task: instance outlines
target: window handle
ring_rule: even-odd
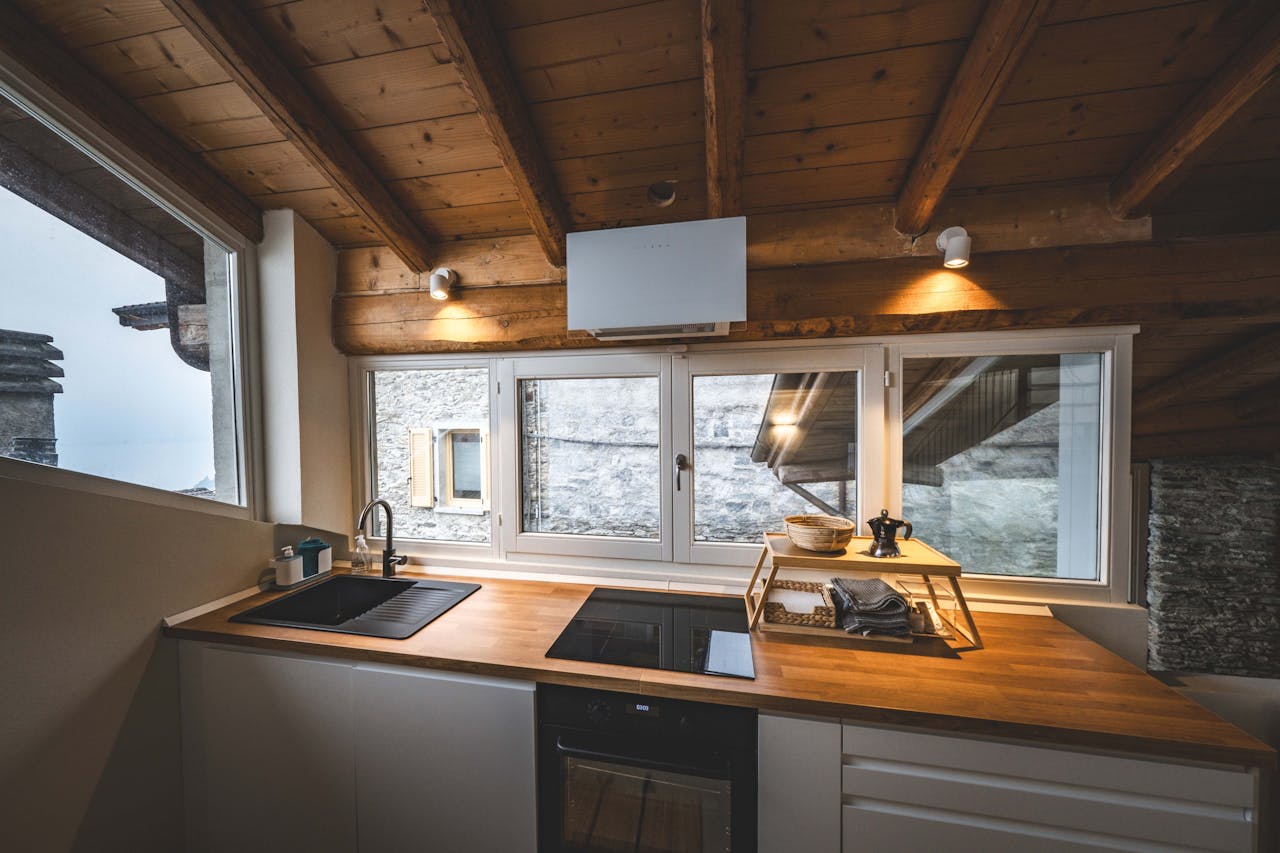
[[[689,470],[690,466],[686,455],[682,453],[675,455],[674,466],[674,471],[675,487],[677,491],[681,491],[681,471]]]

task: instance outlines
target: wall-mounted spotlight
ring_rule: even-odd
[[[969,264],[971,245],[971,239],[966,230],[961,226],[945,228],[938,236],[936,243],[938,251],[944,255],[944,266],[948,268],[963,268]]]
[[[447,300],[450,296],[451,287],[457,282],[457,276],[455,272],[447,268],[440,267],[432,271],[429,281],[429,293],[432,298],[438,300]]]

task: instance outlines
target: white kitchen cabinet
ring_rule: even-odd
[[[342,663],[184,642],[181,651],[183,738],[189,850],[226,853],[261,850],[333,853],[357,850],[352,710],[352,668]]]
[[[989,853],[997,850],[1042,853],[1080,853],[1090,851],[1256,850],[1257,840],[1258,773],[1252,769],[1142,758],[1037,745],[1019,741],[927,733],[910,729],[761,714],[759,718],[759,827],[761,852],[852,853],[891,850],[945,850],[951,853]]]
[[[355,670],[356,720],[355,747],[361,853],[415,853],[422,850],[530,852],[536,849],[535,701],[533,683],[402,668],[358,665]]]
[[[760,714],[758,718],[758,824],[760,853],[786,853],[803,850],[807,853],[836,853],[840,850],[841,828],[840,813],[841,725],[838,721]]]
[[[944,849],[951,851],[1031,850],[1049,853],[1110,850],[1149,851],[1189,850],[1254,851],[1256,843],[1257,772],[1245,769],[1162,761],[861,725],[843,726],[842,811],[843,850]]]
[[[532,683],[226,647],[188,641],[182,643],[181,668],[185,790],[188,819],[188,849],[197,853],[244,853],[248,851],[393,853],[397,851],[534,851],[536,842],[535,693]]]

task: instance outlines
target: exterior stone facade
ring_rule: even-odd
[[[486,368],[380,371],[375,374],[374,428],[376,439],[375,479],[378,496],[388,501],[394,508],[397,538],[486,543],[490,541],[489,514],[477,515],[438,512],[432,507],[410,507],[408,434],[409,428],[432,427],[465,422],[487,424],[489,419],[489,374]]]
[[[1172,458],[1152,461],[1147,578],[1149,613],[1148,653],[1150,669],[1280,678],[1280,456],[1264,457]]]
[[[58,464],[54,415],[54,395],[63,391],[62,386],[52,378],[63,376],[63,369],[51,362],[63,358],[61,351],[53,347],[51,336],[10,330],[0,330],[0,455],[12,458],[54,466]]]

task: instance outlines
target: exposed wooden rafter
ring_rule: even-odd
[[[331,119],[258,32],[252,21],[240,9],[238,4],[211,0],[163,0],[164,4],[276,126],[409,267],[420,273],[431,269],[431,242],[418,224],[401,207]]]
[[[713,218],[737,216],[742,213],[742,184],[744,141],[744,115],[747,87],[746,45],[747,15],[746,0],[701,0],[701,48],[705,111],[705,138],[708,217]]]
[[[1225,376],[1246,371],[1280,356],[1280,328],[1276,328],[1217,355],[1189,370],[1178,372],[1134,393],[1133,409],[1134,415],[1145,414],[1158,410],[1179,399],[1220,382]]]
[[[894,225],[902,234],[919,235],[927,229],[935,209],[942,199],[961,161],[970,149],[1049,10],[1052,0],[991,0],[965,55],[924,144],[916,156],[898,198]]]
[[[1131,163],[1112,185],[1111,206],[1117,216],[1127,218],[1144,213],[1173,188],[1190,159],[1222,126],[1280,71],[1280,14],[1276,14],[1183,109],[1169,126]]]
[[[908,258],[748,271],[748,322],[730,331],[726,341],[741,341],[1082,326],[1248,317],[1256,323],[1280,323],[1280,276],[1274,261],[1280,242],[1277,235],[1257,235],[1210,242],[1177,241],[996,253],[961,273],[941,269],[934,258]],[[334,339],[340,350],[349,355],[610,346],[582,332],[568,331],[564,285],[549,283],[524,286],[479,288],[469,293],[464,309],[445,307],[420,289],[375,293],[365,286],[353,291],[340,290],[334,301]]]
[[[956,223],[980,222],[983,253],[1145,241],[1152,239],[1151,219],[1117,220],[1108,212],[1106,183],[1050,187],[949,197],[939,209],[939,214]],[[905,257],[935,257],[935,249],[894,231],[892,204],[867,204],[819,209],[755,214],[747,219],[747,265],[753,270]],[[438,246],[437,263],[455,270],[470,285],[513,285],[564,282],[564,270],[548,263],[533,235],[445,242]],[[384,249],[365,247],[340,252],[339,290],[349,294],[424,289],[427,283]]]
[[[464,86],[472,96],[479,115],[513,182],[519,200],[548,261],[556,266],[564,266],[566,223],[565,206],[534,130],[526,107],[488,14],[486,4],[475,0],[428,0],[427,6],[453,59]]]
[[[165,131],[49,38],[11,3],[0,3],[0,50],[21,67],[28,77],[40,84],[165,178],[201,202],[230,226],[255,242],[263,238],[261,212],[255,204],[235,189]]]

